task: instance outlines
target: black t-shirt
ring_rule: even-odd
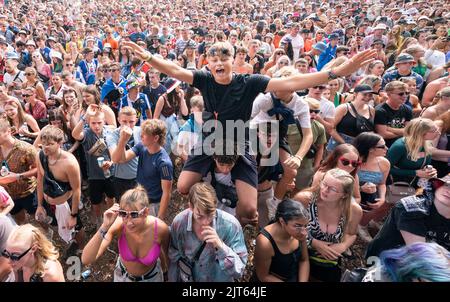
[[[241,74],[239,75],[233,74],[233,78],[231,83],[227,85],[221,85],[215,82],[214,78],[210,72],[202,71],[193,71],[194,78],[193,82],[193,86],[201,91],[204,101],[206,111],[211,113],[218,112],[217,118],[224,126],[227,119],[233,121],[240,120],[246,121],[250,120],[253,103],[257,95],[264,92],[270,80],[268,76]]]
[[[412,111],[410,108],[403,104],[401,106],[398,110],[393,110],[388,104],[384,103],[379,105],[375,107],[375,114],[374,125],[386,125],[389,127],[396,128],[400,129],[405,128],[407,122],[412,119]],[[394,143],[397,138],[392,139],[385,139],[387,146],[390,147]]]
[[[366,257],[375,256],[379,256],[382,251],[397,248],[406,245],[400,232],[401,230],[406,231],[415,235],[425,237],[427,241],[434,241],[450,251],[450,219],[447,219],[439,214],[436,209],[434,203],[421,196],[410,196],[403,199],[393,208],[379,233],[368,246]]]
[[[143,92],[145,94],[146,94],[149,100],[151,107],[152,113],[153,115],[156,105],[156,104],[160,96],[166,92],[168,90],[161,84],[156,88],[152,88],[149,86],[144,87]]]

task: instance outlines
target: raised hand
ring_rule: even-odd
[[[105,230],[109,229],[116,219],[118,215],[118,210],[119,212],[120,207],[118,203],[114,203],[112,207],[105,211],[103,215],[103,219],[102,228],[107,229]]]
[[[369,63],[374,60],[374,59],[377,55],[377,50],[373,49],[369,49],[358,53],[341,65],[335,68],[334,71],[338,76],[346,76],[351,74],[355,72],[365,65]]]
[[[120,127],[120,139],[124,140],[126,143],[130,139],[133,134],[133,130],[129,127],[124,125]]]
[[[139,57],[139,59],[144,60],[144,61],[147,60],[149,55],[147,51],[143,48],[135,43],[131,41],[123,41],[122,44],[123,48],[127,49],[135,53],[135,55]]]

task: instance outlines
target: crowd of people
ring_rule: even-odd
[[[48,282],[66,280],[61,259],[79,255],[83,265],[91,265],[108,250],[116,250],[118,255],[113,275],[115,282],[230,282],[242,279],[249,257],[248,244],[255,244],[251,281],[262,282],[346,281],[344,259],[355,257],[353,247],[357,239],[366,249],[367,267],[358,282],[450,281],[450,3],[446,1],[387,0],[349,1],[297,1],[281,0],[243,1],[114,1],[18,1],[4,1],[0,10],[0,282]],[[182,195],[183,210],[168,221],[174,188]],[[245,240],[244,227],[258,228],[257,240]],[[82,209],[96,230],[88,233],[79,215]],[[55,235],[67,244],[62,251],[54,247]],[[110,245],[117,238],[117,249]]]

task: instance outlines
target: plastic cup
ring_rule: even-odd
[[[104,157],[98,157],[97,160],[99,167],[102,168],[103,166],[104,161]]]

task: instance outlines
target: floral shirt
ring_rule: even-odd
[[[223,243],[223,247],[217,250],[210,244],[206,245],[198,260],[193,267],[193,273],[196,282],[230,282],[240,278],[244,271],[247,261],[248,255],[241,226],[237,219],[233,216],[223,211],[216,209],[217,216],[213,221],[212,226],[217,232],[219,237]],[[189,208],[180,213],[175,217],[171,226],[171,240],[169,248],[169,257],[170,261],[169,274],[169,281],[178,282],[179,270],[177,263],[180,258],[186,257],[191,261],[202,243],[197,237],[193,229],[192,212]]]
[[[0,152],[0,161],[2,166],[7,166],[8,170],[15,173],[23,173],[30,170],[31,168],[35,166],[35,160],[37,152],[35,148],[28,143],[19,140],[15,140],[14,146],[6,158],[4,158],[2,152]],[[24,198],[35,191],[37,183],[36,177],[33,177],[21,179],[5,185],[4,187],[13,200]]]

